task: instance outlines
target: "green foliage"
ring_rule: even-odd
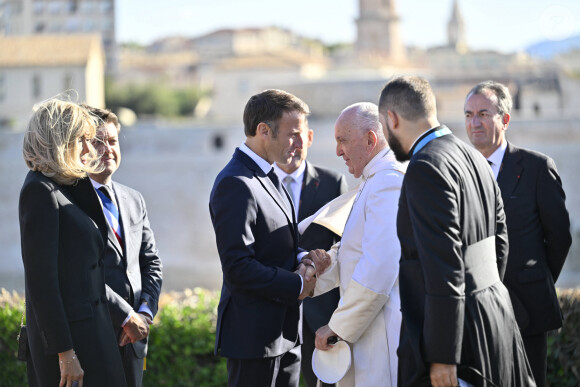
[[[547,377],[549,386],[566,387],[574,387],[580,385],[580,289],[564,290],[559,292],[559,299],[562,309],[564,317],[563,327],[559,330],[551,333],[548,338],[548,357],[547,361],[548,369]]]
[[[106,107],[116,112],[121,106],[132,110],[138,115],[154,115],[166,117],[189,117],[193,116],[194,109],[199,100],[204,94],[202,91],[192,88],[174,89],[164,84],[158,83],[118,85],[114,84],[110,79],[107,79],[105,86]]]
[[[227,385],[226,360],[213,355],[218,298],[216,294],[197,288],[192,291],[188,289],[182,293],[173,293],[165,296],[161,303],[161,308],[150,334],[150,348],[147,360],[147,370],[144,379],[148,385],[186,386],[185,385],[210,387]]]
[[[24,307],[23,298],[15,293],[12,295],[3,288],[0,294],[0,384],[7,386],[23,386],[27,385],[26,369],[26,364],[16,359],[18,347],[17,337],[20,329],[22,314]]]
[[[218,298],[218,293],[197,289],[176,293],[163,293],[160,302],[160,310],[151,329],[149,352],[146,363],[147,367],[144,377],[144,385],[149,386],[191,386],[210,387],[227,385],[226,359],[213,355]],[[565,319],[563,328],[548,337],[548,385],[561,387],[578,386],[580,379],[580,290],[560,291],[559,297]],[[17,343],[16,339],[19,329],[23,303],[22,297],[3,290],[0,294],[0,382],[1,386],[26,386],[26,364],[16,360]]]

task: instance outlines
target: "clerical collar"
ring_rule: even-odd
[[[445,125],[441,125],[434,128],[429,129],[418,138],[414,143],[409,152],[409,156],[411,157],[415,154],[419,152],[425,145],[435,138],[441,137],[452,133]]]

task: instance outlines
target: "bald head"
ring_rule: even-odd
[[[349,172],[357,178],[361,176],[364,168],[374,156],[387,147],[387,142],[380,123],[378,109],[377,105],[367,102],[361,102],[349,106],[342,111],[335,124],[335,138],[337,142],[337,156],[343,157],[349,169]]]

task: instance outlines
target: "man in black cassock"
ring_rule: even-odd
[[[474,149],[455,137],[447,127],[439,124],[436,114],[435,96],[428,82],[422,78],[408,76],[392,79],[382,90],[379,105],[381,120],[390,146],[399,161],[410,160],[400,196],[397,226],[402,253],[399,276],[403,320],[398,354],[399,358],[398,386],[457,386],[460,379],[476,386],[535,386],[507,290],[501,282],[506,267],[508,250],[507,232],[501,194],[486,160]]]

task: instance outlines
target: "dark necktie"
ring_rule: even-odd
[[[112,195],[108,186],[102,185],[97,191],[97,193],[101,199],[103,206],[103,211],[115,235],[121,246],[123,245],[121,228],[120,225],[120,217],[118,209],[112,200]]]
[[[291,209],[293,208],[284,189],[281,184],[279,179],[274,170],[274,168],[273,167],[267,175],[274,185],[279,192],[282,197],[287,209]]]

